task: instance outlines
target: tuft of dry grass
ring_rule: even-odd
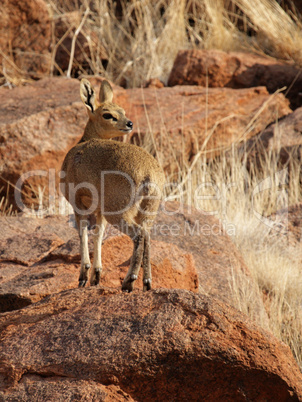
[[[268,0],[256,0],[252,2],[248,0],[235,0],[236,5],[240,8],[249,21],[249,25],[256,32],[252,42],[256,49],[258,48],[263,52],[279,59],[292,60],[301,66],[302,60],[301,46],[302,24],[298,17],[292,13],[288,14],[284,10],[276,1]]]

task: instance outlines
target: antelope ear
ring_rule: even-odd
[[[88,110],[92,113],[94,112],[95,108],[95,92],[90,83],[87,79],[83,79],[81,80],[80,89],[80,93],[81,99],[85,105]]]
[[[107,80],[103,80],[101,84],[99,96],[99,99],[101,103],[110,102],[112,102],[113,96],[113,92],[112,88],[110,84]]]

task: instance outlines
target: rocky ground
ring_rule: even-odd
[[[96,401],[159,400],[175,401],[192,400],[269,400],[302,400],[302,376],[288,346],[280,342],[268,331],[257,325],[234,308],[230,284],[234,275],[249,288],[256,315],[268,329],[266,312],[260,295],[239,252],[223,230],[218,233],[194,233],[192,226],[199,222],[200,228],[212,227],[219,224],[216,218],[193,211],[184,210],[170,217],[161,212],[156,220],[151,245],[151,260],[154,290],[146,293],[141,292],[141,277],[137,282],[135,291],[130,295],[121,292],[121,283],[129,266],[132,246],[129,237],[108,231],[103,246],[103,271],[100,288],[77,289],[80,257],[78,236],[68,217],[51,216],[41,219],[22,216],[1,218],[0,265],[0,399],[5,401],[54,400]],[[169,211],[178,211],[180,206],[176,203],[169,203]],[[181,232],[174,236],[175,225],[179,225]]]
[[[151,257],[154,290],[143,294],[140,276],[133,294],[121,293],[121,284],[129,265],[133,245],[128,237],[120,235],[108,228],[102,248],[103,271],[100,286],[77,289],[80,257],[78,236],[70,216],[48,215],[40,219],[25,213],[0,218],[0,400],[7,401],[267,401],[302,401],[302,375],[289,348],[269,332],[268,318],[262,297],[242,257],[218,219],[212,216],[171,201],[159,213],[152,232]],[[189,166],[201,150],[208,161],[233,145],[249,151],[250,164],[258,162],[262,152],[274,153],[285,167],[291,157],[302,163],[302,136],[301,77],[297,68],[284,62],[249,54],[199,50],[185,50],[178,53],[166,87],[157,79],[151,80],[145,88],[126,89],[113,85],[115,102],[124,107],[135,126],[129,141],[144,146],[159,159],[170,178]],[[35,172],[29,179],[21,199],[28,207],[32,201],[38,203],[37,189],[46,187],[45,198],[58,196],[57,175],[66,152],[81,138],[87,117],[79,95],[79,80],[60,77],[48,78],[51,35],[51,27],[46,7],[42,0],[28,2],[26,11],[20,2],[6,2],[0,13],[4,22],[0,30],[0,48],[5,49],[10,31],[12,47],[40,52],[39,58],[16,58],[15,64],[40,79],[22,86],[0,88],[0,199],[4,197],[17,208],[15,187],[24,173]],[[302,240],[302,204],[290,206],[286,216],[289,222],[285,240],[299,245]],[[248,290],[253,303],[255,322],[237,310],[231,285],[234,278]],[[59,47],[56,62],[66,69],[66,56]],[[90,82],[99,87],[101,79],[94,77]],[[56,33],[66,23],[59,19]],[[274,93],[285,86],[291,89],[286,92]],[[77,47],[76,56],[80,61],[81,53]],[[7,18],[9,6],[12,18]]]
[[[236,310],[214,298],[179,289],[158,289],[147,293],[137,292],[127,295],[113,288],[92,288],[69,290],[54,294],[26,308],[0,316],[1,340],[0,350],[1,356],[0,376],[3,400],[27,400],[29,395],[35,400],[85,400],[149,401],[219,400],[230,401],[239,400],[276,400],[285,401],[301,399],[301,374],[288,348],[268,333],[255,326]]]

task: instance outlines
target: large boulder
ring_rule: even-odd
[[[208,158],[219,155],[222,151],[229,148],[233,143],[237,144],[250,138],[263,130],[271,122],[291,112],[287,101],[282,94],[270,95],[264,87],[235,90],[227,88],[206,88],[198,86],[177,86],[170,88],[160,88],[132,89],[125,91],[125,99],[120,98],[120,103],[129,110],[128,116],[133,119],[134,129],[131,135],[131,141],[140,144],[145,144],[149,151],[157,156],[166,172],[172,174],[190,165],[196,155],[200,152]]]
[[[232,224],[226,224],[220,219],[214,216],[206,214],[199,210],[191,206],[175,202],[166,202],[156,219],[150,235],[154,239],[175,245],[184,251],[189,252],[193,255],[199,278],[199,289],[200,293],[216,297],[225,302],[231,304],[235,304],[230,286],[234,278],[244,282],[248,282],[251,291],[255,300],[259,298],[256,288],[249,271],[239,251],[232,241],[231,236],[235,234],[236,227]],[[258,303],[257,314],[262,315],[258,309],[261,304]]]
[[[181,85],[193,85],[215,87],[244,88],[265,86],[270,94],[284,87],[287,87],[286,96],[290,99],[291,107],[296,108],[302,105],[300,93],[301,92],[302,78],[300,68],[292,64],[288,63],[265,56],[260,56],[255,54],[239,52],[231,52],[227,53],[219,50],[195,50],[183,50],[179,51],[176,58],[168,80],[168,86]]]
[[[165,289],[127,294],[114,290],[93,287],[85,289],[75,289],[52,295],[40,302],[21,310],[0,314],[0,397],[2,401],[21,400],[43,400],[43,395],[47,395],[47,401],[57,401],[59,392],[64,388],[64,399],[69,399],[77,392],[77,400],[82,400],[88,392],[91,400],[100,400],[100,392],[109,390],[125,398],[129,396],[137,401],[177,401],[220,400],[229,401],[260,400],[297,401],[302,399],[302,376],[289,348],[268,333],[251,323],[244,315],[214,299],[184,290],[171,290]]]
[[[29,0],[25,2],[22,0],[2,0],[0,10],[0,18],[1,22],[0,29],[0,77],[5,74],[8,78],[15,82],[22,78],[40,78],[50,72],[51,62],[51,55],[50,50],[52,29],[46,2],[42,0]]]

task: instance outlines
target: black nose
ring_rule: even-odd
[[[133,124],[132,121],[129,120],[126,125],[127,127],[132,129],[133,128]]]

